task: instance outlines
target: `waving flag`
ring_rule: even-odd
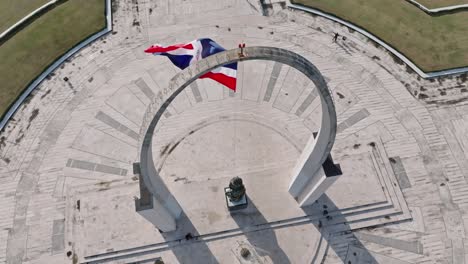
[[[158,45],[154,45],[145,50],[146,53],[151,53],[155,55],[162,55],[168,57],[174,65],[181,69],[185,69],[190,65],[202,59],[225,50],[224,48],[209,38],[203,38],[192,41],[187,44],[178,44],[165,47]],[[215,69],[201,76],[200,78],[210,78],[222,84],[235,91],[236,87],[237,63],[232,63]]]

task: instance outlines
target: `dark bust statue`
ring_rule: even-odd
[[[246,191],[245,187],[243,184],[242,179],[238,177],[235,177],[231,179],[229,185],[230,190],[227,194],[230,200],[235,202],[241,200]]]

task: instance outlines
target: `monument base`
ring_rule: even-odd
[[[233,211],[247,208],[248,204],[247,195],[246,197],[245,193],[239,201],[231,201],[228,196],[227,193],[228,193],[232,190],[228,187],[227,186],[224,190],[225,198],[227,207],[229,211]]]
[[[325,192],[342,174],[341,166],[339,164],[335,164],[332,158],[330,153],[320,169],[311,179],[305,186],[302,192],[296,199],[301,207],[308,206],[312,204],[322,196]]]

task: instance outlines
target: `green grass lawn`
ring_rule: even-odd
[[[0,0],[0,32],[2,32],[39,7],[50,1],[51,0]]]
[[[105,0],[69,0],[46,13],[12,37],[0,46],[0,115],[1,117],[8,108],[31,81],[35,78],[49,65],[68,50],[87,37],[100,30],[105,27]]]
[[[449,6],[458,5],[468,4],[468,0],[415,0],[419,3],[430,9],[437,8],[445,7]]]
[[[342,18],[364,28],[394,47],[414,62],[424,71],[428,72],[460,67],[468,66],[468,11],[439,16],[431,16],[404,0],[292,0],[293,3],[314,7]]]

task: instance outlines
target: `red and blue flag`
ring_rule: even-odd
[[[155,55],[162,55],[168,57],[174,65],[181,69],[184,69],[195,62],[214,54],[224,51],[226,50],[214,41],[208,38],[200,38],[202,39],[197,39],[186,44],[179,44],[168,46],[154,45],[144,51],[147,53],[151,53]],[[235,91],[236,89],[237,63],[231,63],[233,64],[228,64],[215,69],[201,76],[200,78],[209,78],[222,84]]]

